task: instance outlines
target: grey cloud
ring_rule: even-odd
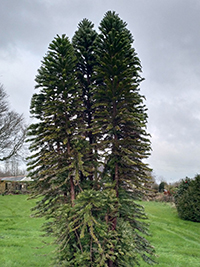
[[[140,45],[142,48],[142,62],[143,62],[151,77],[151,81],[170,83],[176,82],[179,77],[178,75],[180,71],[195,71],[199,66],[200,51],[198,48],[200,47],[199,24],[200,20],[199,17],[200,3],[197,1],[176,1],[150,1],[144,5],[144,12],[145,14],[142,21],[140,39]]]
[[[18,1],[14,1],[8,0],[2,2],[0,14],[1,20],[3,23],[3,27],[1,27],[0,35],[2,40],[1,45],[6,47],[7,45],[11,44],[15,45],[19,42],[24,44],[33,42],[34,41],[39,41],[40,34],[41,30],[43,33],[48,29],[48,25],[45,25],[43,17],[45,5],[38,1],[24,1],[26,0]],[[38,33],[38,38],[33,40],[32,41],[32,37],[35,37],[36,33]]]
[[[148,130],[152,135],[152,155],[148,161],[158,176],[163,176],[166,180],[179,179],[187,175],[195,175],[199,170],[199,164],[198,157],[200,153],[199,145],[200,141],[199,135],[200,129],[200,94],[199,90],[200,86],[200,36],[199,32],[200,18],[200,0],[133,0],[108,0],[86,0],[82,1],[78,0],[36,0],[32,1],[22,0],[7,0],[1,1],[0,18],[0,82],[3,83],[10,97],[11,104],[16,111],[25,113],[28,118],[30,99],[34,90],[34,77],[49,44],[56,34],[65,33],[71,38],[79,22],[85,17],[94,22],[96,29],[105,12],[114,9],[127,24],[135,39],[134,46],[142,64],[145,81],[141,85],[141,93],[146,96],[149,117]]]
[[[165,137],[165,141],[176,143],[180,143],[184,142],[188,144],[191,141],[195,139],[200,141],[200,117],[196,116],[199,114],[199,103],[195,102],[186,103],[188,101],[180,99],[176,99],[173,103],[168,102],[160,102],[155,108],[158,112],[153,111],[154,117],[154,124],[153,128],[155,128],[158,135]]]

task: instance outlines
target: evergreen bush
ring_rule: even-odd
[[[164,192],[165,186],[165,182],[161,182],[159,185],[158,191],[160,192]]]
[[[194,179],[191,179],[187,177],[181,181],[181,182],[175,195],[175,202],[179,217],[185,220],[193,221],[196,222],[200,222],[200,174],[197,174]]]

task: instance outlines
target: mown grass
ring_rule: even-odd
[[[27,200],[27,195],[8,195],[4,196],[0,196],[0,267],[43,267],[50,266],[51,258],[51,253],[54,249],[52,245],[48,245],[43,242],[49,243],[51,239],[42,237],[41,226],[44,220],[39,218],[32,218],[30,209],[35,205],[35,201],[31,200]]]
[[[51,261],[52,251],[56,248],[52,245],[47,245],[52,239],[41,237],[41,226],[44,221],[43,219],[33,218],[30,216],[31,212],[30,210],[36,202],[32,200],[27,201],[27,196],[23,195],[7,196],[0,196],[0,267],[44,267],[51,266]],[[158,266],[163,267],[171,266],[172,267],[200,267],[200,224],[182,220],[178,218],[176,210],[171,204],[156,202],[142,202],[149,218],[150,226],[150,233],[153,235],[148,238],[156,250]],[[140,266],[145,267],[150,266],[142,262]]]
[[[176,208],[170,204],[166,203],[154,202],[143,202],[144,207],[147,214],[149,218],[150,224],[150,232],[152,236],[148,238],[153,246],[155,247],[156,253],[158,256],[157,261],[161,267],[170,267],[168,266],[177,267],[200,267],[200,223],[193,222],[181,220],[177,215]],[[144,267],[150,266],[142,262],[141,266]]]

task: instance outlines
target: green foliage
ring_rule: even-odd
[[[88,266],[92,265],[99,266],[106,266],[106,261],[113,256],[113,248],[117,240],[117,233],[114,231],[109,231],[109,226],[105,220],[105,216],[111,216],[115,211],[115,205],[116,199],[114,189],[113,191],[107,190],[101,192],[94,190],[85,190],[79,194],[76,199],[73,206],[66,204],[62,206],[57,210],[56,219],[56,226],[55,231],[58,237],[57,242],[59,245],[57,256],[57,260],[65,266],[75,266],[79,266],[80,262],[84,266]]]
[[[175,195],[175,202],[179,217],[183,219],[192,221],[196,222],[200,222],[200,174],[196,175],[194,179],[191,179],[186,177],[186,179],[182,180]]]
[[[92,123],[95,109],[94,104],[95,100],[93,96],[94,87],[95,83],[94,74],[94,68],[97,63],[96,59],[96,55],[94,52],[95,46],[95,42],[97,35],[96,31],[93,29],[95,25],[86,19],[84,19],[78,24],[78,29],[75,33],[72,39],[72,42],[77,59],[76,70],[76,75],[78,83],[78,87],[80,88],[81,92],[80,96],[83,107],[82,114],[81,114],[85,127],[84,136],[88,141],[87,145],[87,149],[84,154],[83,160],[85,164],[89,178],[91,184],[97,184],[97,168],[98,164],[97,162],[98,156],[96,152],[96,148],[95,143],[96,139],[96,135],[92,129]],[[82,180],[86,178],[82,172]]]
[[[165,186],[165,182],[162,181],[159,185],[159,189],[158,187],[159,192],[164,192]]]
[[[143,102],[144,97],[139,94],[139,85],[142,80],[140,76],[141,68],[140,62],[132,46],[133,40],[131,33],[127,30],[126,25],[115,12],[107,12],[100,24],[100,34],[96,33],[91,22],[85,19],[79,24],[71,43],[65,35],[55,37],[51,44],[36,77],[36,88],[41,91],[33,96],[31,106],[31,112],[38,121],[30,126],[29,133],[31,144],[30,148],[32,153],[29,164],[29,174],[34,180],[33,197],[40,197],[34,210],[36,215],[45,217],[49,220],[45,227],[47,234],[52,234],[55,238],[58,248],[56,256],[56,265],[61,266],[133,266],[138,264],[140,258],[152,264],[153,249],[144,236],[148,234],[147,225],[143,222],[146,218],[143,208],[134,202],[141,198],[146,190],[145,186],[149,181],[148,173],[150,169],[142,160],[148,157],[150,150],[149,136],[146,131],[147,113]]]

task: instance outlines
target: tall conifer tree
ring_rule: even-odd
[[[58,246],[58,252],[56,256],[58,266],[105,266],[112,267],[137,265],[141,256],[146,261],[150,263],[153,250],[149,243],[144,237],[147,233],[147,225],[140,220],[146,218],[143,208],[135,201],[140,199],[148,181],[147,173],[150,168],[142,161],[149,155],[150,147],[149,137],[146,131],[147,116],[143,98],[139,92],[141,65],[132,45],[134,39],[124,23],[115,12],[107,12],[100,25],[100,35],[93,29],[94,25],[86,19],[79,24],[71,43],[65,35],[56,37],[51,44],[36,77],[36,88],[41,91],[33,95],[31,106],[31,112],[38,121],[29,127],[32,155],[29,164],[29,175],[35,180],[33,197],[42,197],[38,202],[35,208],[36,214],[52,219],[46,226],[46,231],[55,235]]]
[[[49,50],[43,60],[40,68],[36,77],[36,89],[40,89],[40,92],[33,95],[31,105],[31,112],[38,121],[30,126],[28,135],[31,136],[30,141],[32,141],[30,149],[33,153],[30,159],[29,166],[30,176],[35,180],[34,191],[35,196],[43,196],[43,198],[38,204],[36,208],[38,213],[52,212],[59,204],[61,199],[69,200],[73,203],[75,196],[75,185],[77,186],[79,182],[79,171],[83,168],[81,159],[80,148],[80,144],[82,140],[79,135],[79,128],[82,122],[77,114],[81,108],[79,101],[79,92],[77,89],[74,72],[76,61],[73,48],[67,37],[64,35],[55,38],[49,46]]]
[[[148,183],[149,178],[147,174],[149,169],[143,161],[149,155],[150,147],[150,143],[146,129],[147,116],[145,106],[143,102],[144,98],[139,92],[139,85],[142,80],[140,75],[141,71],[141,65],[139,60],[132,45],[133,41],[132,35],[126,27],[126,23],[122,21],[115,12],[108,12],[100,24],[100,33],[96,41],[96,50],[97,58],[96,77],[97,81],[101,81],[95,92],[96,105],[95,128],[99,129],[102,138],[97,142],[104,151],[104,172],[103,181],[108,182],[115,190],[117,199],[116,206],[116,214],[108,219],[110,223],[110,229],[118,232],[120,236],[119,241],[120,245],[124,252],[124,255],[118,255],[114,261],[108,260],[108,266],[124,266],[125,262],[131,263],[134,252],[133,246],[141,255],[145,259],[147,258],[145,253],[153,252],[146,240],[141,237],[140,233],[145,233],[145,224],[142,225],[138,219],[144,218],[145,216],[142,206],[137,205],[134,201],[140,199],[144,190],[144,184]],[[131,243],[127,241],[123,229],[125,225],[132,235]],[[112,249],[116,250],[117,245]]]
[[[91,185],[94,186],[94,180],[97,180],[97,171],[94,171],[97,169],[96,158],[96,154],[94,144],[95,140],[95,136],[92,130],[92,123],[94,115],[94,100],[93,96],[94,78],[94,68],[97,63],[96,60],[96,56],[94,52],[95,45],[94,45],[97,33],[94,29],[94,24],[87,19],[83,19],[78,25],[78,29],[75,33],[73,37],[72,41],[77,59],[76,72],[77,81],[81,91],[81,97],[82,103],[84,108],[82,113],[83,119],[85,126],[85,137],[88,141],[88,149],[87,153],[84,153],[84,161],[88,166],[89,180],[91,181]]]

